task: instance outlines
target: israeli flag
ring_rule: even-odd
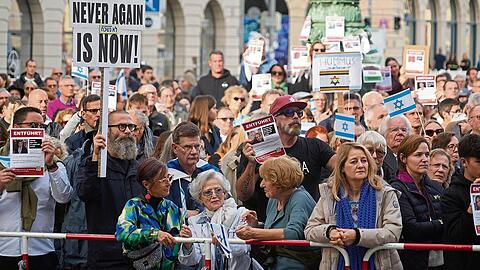
[[[230,245],[228,241],[228,229],[227,229],[221,224],[209,223],[209,226],[211,231],[216,237],[220,243],[220,248],[222,252],[227,258],[231,258],[232,256],[232,251],[230,247]]]
[[[0,163],[6,168],[10,168],[11,160],[10,156],[0,156]]]
[[[412,95],[410,89],[407,89],[403,91],[385,98],[384,101],[385,105],[387,108],[390,117],[393,117],[410,111],[416,109],[416,105]]]
[[[84,80],[88,80],[88,67],[81,67],[73,66],[73,63],[72,66],[72,76],[80,78]]]
[[[117,93],[121,95],[122,101],[126,101],[128,99],[127,90],[126,80],[124,72],[124,69],[122,69],[119,73],[117,78],[116,81],[116,85]]]
[[[334,127],[336,137],[352,141],[355,141],[355,116],[343,114],[336,113],[335,116],[335,123]]]

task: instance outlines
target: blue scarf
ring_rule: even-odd
[[[376,192],[366,179],[361,188],[358,210],[358,228],[367,229],[371,229],[376,228]],[[339,192],[340,200],[336,205],[336,223],[339,228],[347,229],[351,229],[355,228],[352,216],[352,211],[349,198],[344,196],[343,188],[341,188]],[[367,250],[367,248],[352,245],[346,247],[349,256],[352,270],[360,270],[361,268],[362,260]],[[344,269],[344,261],[343,256],[339,256],[338,269]],[[374,262],[374,258],[373,255],[369,261],[369,270],[375,270]]]

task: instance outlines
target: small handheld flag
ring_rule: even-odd
[[[412,95],[410,89],[407,89],[403,91],[385,98],[384,101],[385,105],[387,108],[390,117],[393,117],[410,111],[416,109],[416,105]]]
[[[336,115],[335,113],[335,123],[334,127],[336,137],[352,141],[355,141],[355,116],[337,113]]]
[[[221,224],[209,223],[211,232],[214,234],[220,243],[220,247],[222,252],[225,256],[225,257],[230,258],[232,257],[232,251],[230,247],[230,245],[228,241],[228,229],[227,229]]]
[[[72,76],[80,78],[84,80],[88,80],[88,69],[87,67],[83,67],[75,66],[72,65]]]

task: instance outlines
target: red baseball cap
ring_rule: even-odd
[[[292,96],[291,95],[287,95],[285,96],[281,96],[275,99],[273,103],[270,108],[270,114],[274,115],[278,113],[280,111],[287,108],[291,108],[293,107],[298,108],[303,110],[307,105],[307,103],[300,101],[299,101]]]

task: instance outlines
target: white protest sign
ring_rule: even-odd
[[[345,18],[342,16],[326,16],[325,21],[325,37],[330,41],[340,41],[344,38],[345,30]]]
[[[11,128],[10,131],[10,166],[17,177],[40,177],[44,175],[45,171],[45,166],[44,153],[41,145],[43,141],[45,130],[37,128]]]
[[[377,83],[376,84],[375,89],[378,91],[383,91],[388,92],[392,90],[392,86],[391,67],[389,66],[385,66],[387,67],[383,67],[380,69],[382,76],[382,81]]]
[[[312,91],[333,92],[342,92],[361,89],[362,85],[362,58],[361,53],[350,52],[350,53],[342,52],[344,53],[327,53],[315,54],[313,58],[312,77]]]
[[[299,38],[300,41],[307,41],[309,37],[311,30],[311,16],[306,16]]]
[[[435,105],[437,104],[436,93],[436,87],[435,76],[433,75],[422,75],[420,76],[415,76],[415,88],[418,100],[418,102],[422,104],[423,105]]]
[[[108,108],[109,112],[115,111],[116,110],[117,100],[117,90],[115,85],[109,85],[109,95]]]
[[[404,64],[406,76],[411,78],[417,75],[428,74],[429,62],[429,46],[419,45],[408,45],[404,47]]]
[[[363,79],[364,83],[374,83],[381,82],[383,79],[381,70],[380,66],[371,64],[369,65],[364,65],[363,68]]]
[[[360,40],[359,36],[348,36],[350,37],[345,37],[342,41],[344,52],[361,52],[362,48],[361,47]]]
[[[144,8],[145,1],[138,0],[72,0],[70,4],[71,24],[73,28],[73,61],[74,65],[104,67],[140,67],[141,34],[144,28],[145,6]]]
[[[471,206],[472,209],[474,226],[476,235],[479,236],[480,234],[480,184],[471,184],[470,188]]]
[[[102,91],[102,90],[101,86],[102,88],[101,82],[92,82],[91,85],[91,93],[89,94],[92,94],[101,95]]]
[[[265,74],[254,74],[252,77],[252,87],[251,89],[255,91],[255,95],[253,96],[254,100],[260,100],[263,94],[267,91],[271,89],[272,89],[271,79],[271,75],[272,74],[269,73]]]
[[[270,115],[263,118],[242,124],[245,131],[246,137],[249,139],[256,154],[255,158],[258,163],[262,163],[266,160],[271,157],[276,157],[284,155],[286,153],[282,143],[280,139],[274,117]],[[296,101],[293,97],[292,102]]]
[[[293,46],[291,50],[291,69],[296,70],[302,70],[309,69],[310,66],[309,61],[309,55],[308,48],[305,46]]]
[[[248,65],[258,67],[260,66],[262,60],[263,50],[264,41],[260,39],[256,39],[258,40],[253,40],[249,41],[248,48],[248,53],[245,57],[244,62]]]

